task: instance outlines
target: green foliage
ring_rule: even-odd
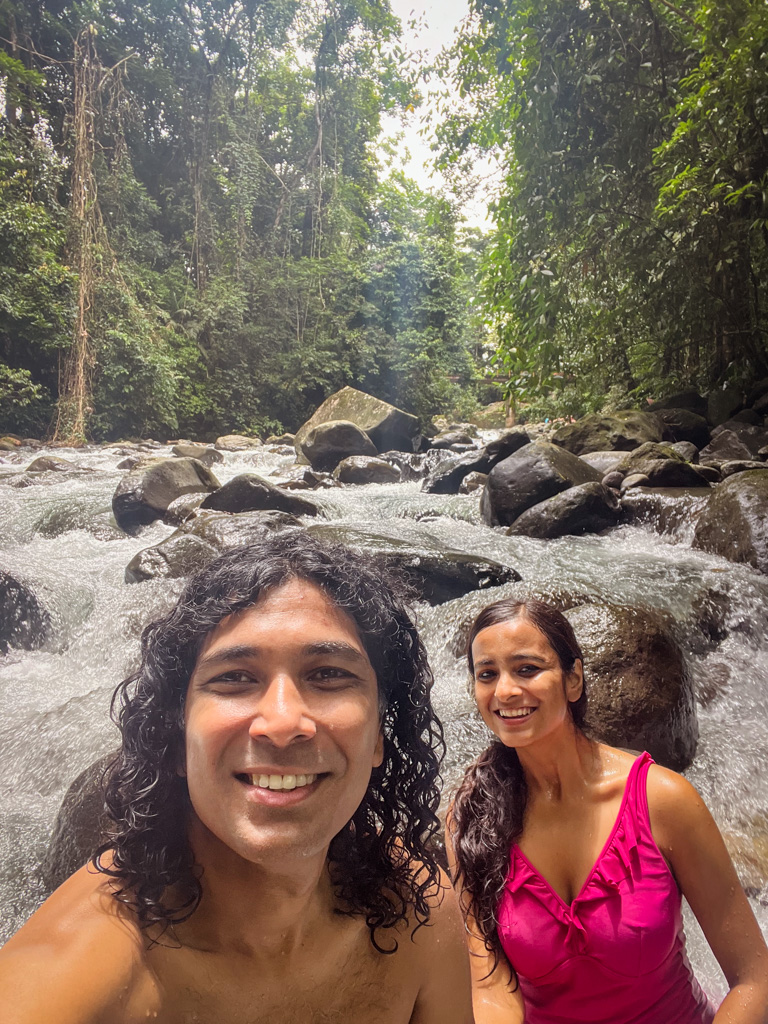
[[[612,387],[636,398],[691,384],[707,389],[734,361],[749,365],[753,376],[767,372],[765,300],[768,59],[765,52],[767,7],[757,0],[734,0],[716,5],[697,0],[682,11],[672,4],[554,0],[541,0],[520,6],[473,0],[472,17],[456,49],[456,80],[468,103],[441,126],[444,166],[461,168],[473,150],[495,151],[504,169],[504,182],[495,208],[496,230],[486,254],[482,295],[498,345],[497,368],[516,397],[558,396],[559,381],[576,384],[588,408]]]

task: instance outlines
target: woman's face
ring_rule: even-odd
[[[569,702],[577,700],[583,690],[582,662],[576,661],[573,670],[567,674],[562,668],[557,655],[544,634],[523,614],[512,619],[487,627],[478,633],[472,643],[472,656],[474,667],[474,691],[479,711],[485,723],[506,746],[518,748],[529,746],[553,735],[570,721]]]

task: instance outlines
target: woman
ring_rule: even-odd
[[[762,1024],[768,1021],[768,951],[715,823],[694,788],[679,775],[654,764],[647,753],[638,756],[591,740],[582,732],[586,703],[581,652],[568,619],[543,602],[502,600],[485,608],[474,622],[467,647],[478,710],[496,739],[468,770],[452,806],[448,821],[453,874],[466,914],[472,960],[476,1024]],[[686,958],[681,917],[681,892],[688,900],[731,988],[716,1014],[701,992]]]

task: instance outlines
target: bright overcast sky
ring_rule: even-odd
[[[434,56],[445,46],[451,43],[459,26],[468,12],[468,0],[442,0],[438,3],[427,0],[390,0],[392,10],[401,19],[403,26],[403,42],[408,49],[424,51],[427,58]],[[430,138],[419,135],[426,111],[424,105],[402,122],[399,117],[386,117],[383,123],[383,136],[390,136],[403,131],[403,143],[410,153],[410,160],[405,163],[404,171],[424,189],[434,189],[442,186],[442,178],[433,168],[434,154],[430,149]],[[465,206],[463,212],[469,223],[481,227],[488,227],[484,197],[478,196],[476,201]],[[412,19],[419,23],[416,33],[407,26]]]

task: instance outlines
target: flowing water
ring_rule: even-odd
[[[173,529],[158,523],[131,539],[110,521],[111,497],[122,474],[116,467],[126,453],[117,447],[53,452],[88,470],[77,474],[44,473],[26,487],[25,467],[41,453],[20,449],[0,462],[0,567],[28,582],[52,614],[52,635],[38,651],[0,654],[0,941],[13,934],[46,895],[39,870],[55,815],[67,787],[85,767],[116,746],[116,732],[108,714],[113,687],[135,666],[143,623],[166,608],[181,588],[180,580],[125,584],[124,568],[136,552],[165,538]],[[640,604],[670,613],[692,639],[687,654],[697,689],[700,736],[697,758],[686,774],[699,789],[736,853],[737,866],[763,930],[768,935],[768,783],[768,579],[749,569],[691,549],[692,520],[683,517],[672,536],[662,537],[649,528],[623,527],[605,535],[547,541],[505,536],[480,524],[477,495],[438,496],[422,493],[417,483],[324,490],[312,494],[330,519],[358,524],[386,544],[397,539],[479,553],[516,568],[527,586],[620,604]],[[447,730],[446,794],[456,785],[463,767],[488,740],[485,728],[474,713],[460,650],[466,624],[485,603],[521,588],[517,583],[418,610],[436,679],[435,702]],[[292,449],[265,449],[229,454],[213,470],[222,483],[243,472],[257,472],[279,483],[294,465]],[[716,998],[724,992],[723,978],[691,914],[686,917],[691,959],[704,988]],[[696,622],[707,607],[718,612],[729,632],[719,647],[698,642]]]

